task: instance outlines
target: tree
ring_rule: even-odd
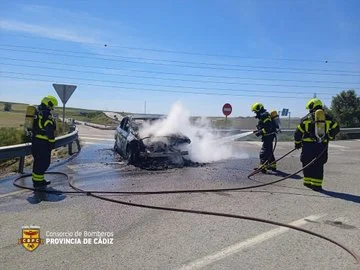
[[[360,127],[360,97],[357,97],[355,90],[346,90],[348,91],[343,91],[332,99],[331,110],[334,116],[339,123],[341,127]]]
[[[6,102],[4,105],[4,111],[11,111],[12,105],[11,103]]]

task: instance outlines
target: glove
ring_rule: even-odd
[[[295,141],[295,149],[299,149],[302,148],[302,143],[301,142],[297,143]]]
[[[261,131],[259,130],[254,130],[253,133],[256,134],[254,135],[258,137],[261,136]]]

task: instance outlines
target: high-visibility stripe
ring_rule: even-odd
[[[311,180],[312,181],[313,180],[318,181],[322,181],[322,179],[313,178],[309,177],[304,177],[304,179]]]
[[[310,120],[306,120],[303,122],[305,126],[305,131],[308,132],[309,132],[309,124],[313,121]]]
[[[302,129],[301,125],[298,125],[297,127],[300,132],[302,133],[306,132]]]
[[[306,184],[311,184],[311,180],[304,177],[303,182]]]
[[[272,164],[271,163],[270,168],[276,169],[277,167],[277,165],[276,164]]]
[[[316,186],[321,187],[322,185],[322,183],[316,183],[312,182],[311,184],[314,186]]]
[[[304,183],[313,185],[314,186],[321,187],[322,185],[323,180],[322,179],[318,179],[309,177],[304,177]]]
[[[35,173],[32,173],[32,180],[35,181],[43,181],[44,179],[44,175],[40,175]]]
[[[271,119],[272,118],[268,117],[264,119],[263,122],[264,123],[268,122],[266,121],[271,121]]]
[[[52,120],[46,120],[44,124],[44,128],[45,127],[49,124],[53,124]]]
[[[39,135],[35,135],[36,138],[44,140],[51,142],[55,142],[55,139],[49,139],[46,135],[42,135],[38,134]]]
[[[305,142],[309,142],[313,143],[317,142],[316,139],[310,138],[303,138],[302,141]],[[329,140],[325,139],[321,142],[323,143],[327,143],[328,141]]]
[[[266,134],[266,130],[264,128],[260,130],[263,132],[261,133]]]
[[[330,120],[326,120],[325,123],[326,123],[326,127],[325,131],[328,135],[328,133],[330,129],[331,121]]]
[[[332,129],[336,128],[338,125],[338,123],[336,122],[332,125],[334,126],[331,126]]]
[[[37,174],[33,172],[32,175],[33,176],[35,176],[40,177],[44,175],[40,174]]]
[[[35,135],[35,137],[39,139],[48,140],[48,137],[47,136],[38,134],[39,135]]]
[[[295,141],[295,144],[301,144],[301,141]]]
[[[315,179],[313,178],[311,179],[312,183],[322,183],[323,180],[321,179]]]
[[[41,124],[42,118],[42,117],[40,114],[38,120],[38,125],[40,129],[43,129],[42,122]]]

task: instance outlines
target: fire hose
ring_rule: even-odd
[[[253,221],[284,227],[306,233],[325,240],[334,244],[341,248],[351,255],[355,260],[357,264],[360,264],[360,256],[350,249],[338,242],[323,235],[302,228],[287,224],[255,217],[215,212],[196,210],[176,208],[156,206],[152,205],[132,203],[125,201],[108,198],[97,194],[127,194],[138,195],[161,194],[188,193],[213,192],[243,190],[266,186],[277,183],[297,174],[307,167],[310,166],[319,159],[326,149],[326,147],[322,152],[303,168],[287,176],[275,181],[268,183],[244,187],[235,188],[215,189],[191,190],[179,190],[161,191],[139,192],[113,191],[84,190],[74,185],[67,174],[59,172],[49,172],[46,174],[51,174],[64,175],[67,179],[69,186],[75,190],[73,191],[50,190],[42,189],[36,189],[24,186],[17,183],[20,179],[31,176],[31,174],[25,174],[18,177],[14,180],[13,184],[20,188],[31,190],[35,192],[39,192],[61,194],[82,194],[106,201],[124,205],[150,209],[196,214],[211,216],[216,216]],[[296,149],[293,149],[287,153],[275,161],[279,161],[294,151]],[[251,173],[248,177],[255,174]]]

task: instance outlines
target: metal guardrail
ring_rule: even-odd
[[[216,132],[226,133],[231,134],[235,134],[252,131],[252,129],[215,129]],[[340,128],[340,132],[344,134],[360,134],[360,128]],[[295,128],[293,129],[283,129],[282,128],[281,133],[286,134],[294,134],[294,133],[296,129]]]
[[[23,173],[24,167],[25,156],[30,155],[31,153],[31,148],[32,144],[30,143],[24,143],[26,144],[22,144],[7,146],[0,147],[0,160],[4,159],[8,159],[20,157],[19,163],[19,167],[18,172]],[[78,136],[78,130],[76,130],[68,134],[61,136],[55,138],[55,148],[57,148],[68,145],[68,151],[71,156],[73,154],[72,147],[73,142],[75,141],[79,152],[81,148]]]

